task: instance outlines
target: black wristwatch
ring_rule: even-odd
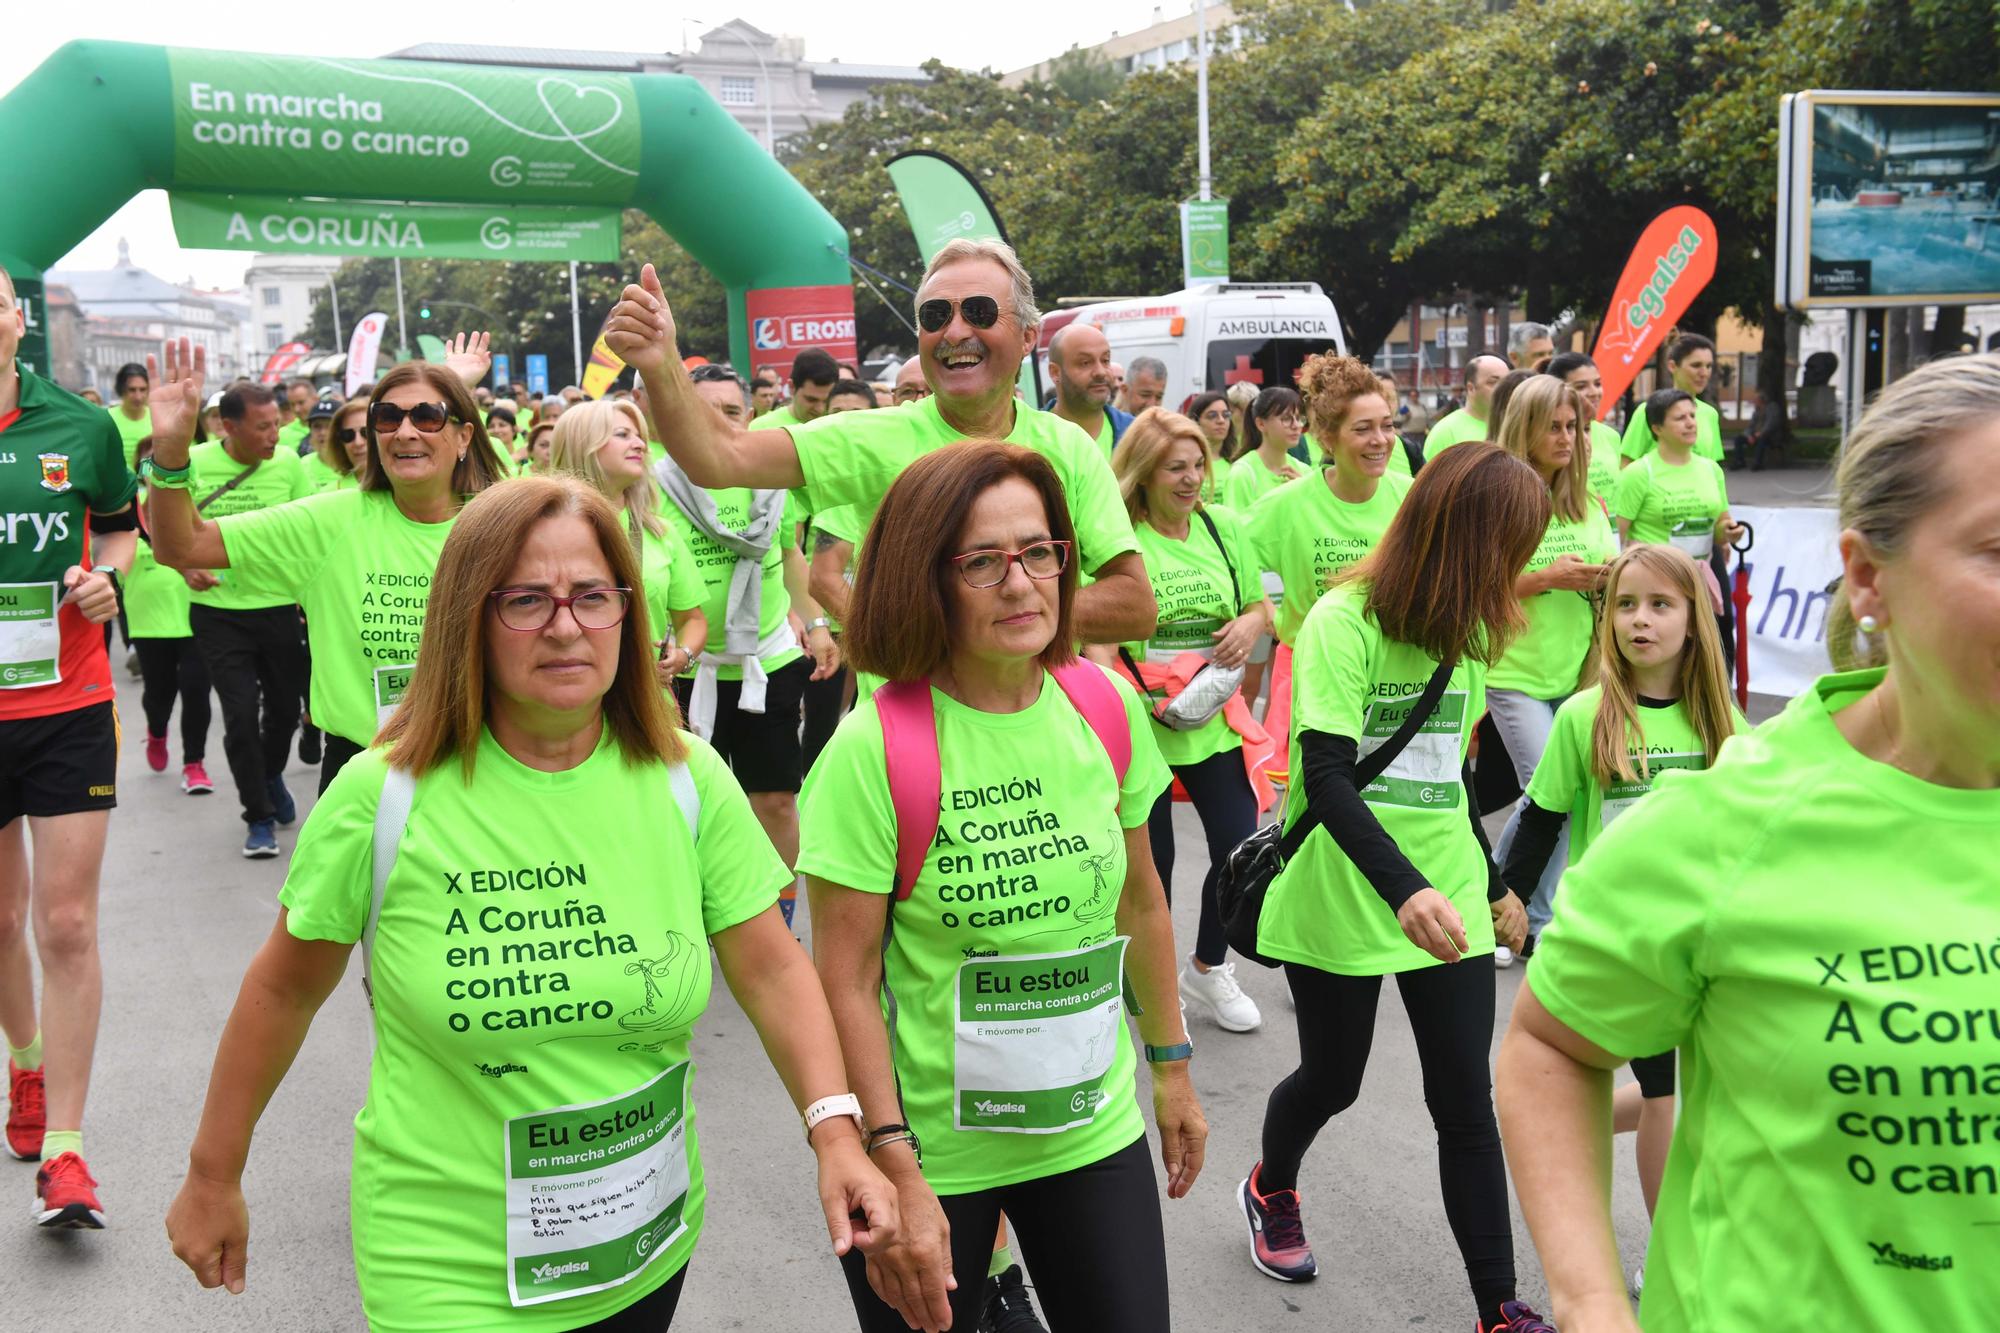
[[[122,578],[117,567],[106,564],[94,566],[90,572],[94,574],[104,574],[109,578],[116,594],[122,599]]]

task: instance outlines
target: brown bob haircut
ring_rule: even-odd
[[[1058,580],[1058,615],[1054,636],[1037,660],[1049,669],[1074,659],[1073,609],[1079,579],[1074,529],[1060,481],[1048,461],[1030,449],[993,441],[968,441],[937,449],[918,458],[899,475],[878,510],[861,549],[844,635],[845,654],[855,668],[896,681],[926,679],[946,662],[950,649],[950,585],[960,577],[951,564],[972,504],[985,492],[1010,478],[1025,481],[1042,496],[1049,538],[1071,543],[1070,556]]]
[[[1371,554],[1342,573],[1335,582],[1366,584],[1365,610],[1390,639],[1417,647],[1435,660],[1473,659],[1491,666],[1527,624],[1514,590],[1516,581],[1539,545],[1552,513],[1548,489],[1532,468],[1493,445],[1469,442],[1441,452],[1419,471],[1394,518]]]
[[[391,491],[391,481],[382,466],[376,432],[372,422],[372,407],[393,390],[412,383],[421,383],[439,395],[454,420],[467,426],[472,436],[463,459],[458,462],[452,476],[452,490],[463,497],[478,494],[507,476],[480,418],[477,405],[460,378],[443,366],[415,360],[394,366],[376,383],[368,400],[369,414],[365,424],[369,460],[360,484],[365,491]]]
[[[633,589],[628,611],[620,626],[617,674],[602,701],[603,719],[628,766],[679,762],[687,752],[676,731],[677,715],[654,680],[654,657],[639,564],[620,517],[597,491],[570,477],[521,477],[493,485],[465,504],[446,539],[433,579],[414,674],[404,699],[375,739],[389,747],[388,762],[419,777],[456,756],[469,782],[487,712],[487,641],[490,633],[516,633],[499,626],[488,595],[503,587],[535,525],[548,520],[574,515],[591,528],[614,585]]]

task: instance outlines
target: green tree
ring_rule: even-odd
[[[1084,104],[1113,96],[1124,81],[1125,72],[1092,49],[1073,47],[1050,61],[1044,82],[1074,103]]]

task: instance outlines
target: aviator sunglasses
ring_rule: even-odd
[[[919,303],[916,316],[923,331],[934,334],[950,324],[955,309],[973,329],[991,329],[998,320],[1000,309],[998,301],[991,296],[974,295],[957,302],[944,298],[935,298]]]

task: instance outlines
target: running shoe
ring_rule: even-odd
[[[8,1152],[17,1160],[31,1161],[40,1159],[45,1129],[45,1089],[43,1069],[23,1070],[10,1059],[8,1063],[9,1075],[9,1106],[5,1129],[5,1140]]]
[[[1261,1025],[1261,1013],[1256,1004],[1242,990],[1235,976],[1235,963],[1225,962],[1202,973],[1191,958],[1184,962],[1179,974],[1179,987],[1182,997],[1207,1015],[1224,1030],[1239,1033],[1253,1031]]]
[[[97,1183],[91,1176],[83,1159],[75,1152],[64,1152],[40,1167],[37,1173],[35,1214],[38,1225],[49,1228],[102,1229],[106,1224],[105,1212],[94,1192]]]
[[[274,775],[267,779],[267,791],[272,802],[276,822],[283,826],[289,826],[295,822],[297,815],[296,805],[281,775]]]
[[[168,767],[169,758],[167,738],[163,735],[156,736],[149,734],[145,742],[145,755],[148,766],[153,772],[163,772]]]
[[[244,857],[252,859],[268,859],[280,855],[272,821],[263,820],[250,823],[243,851]]]
[[[323,756],[321,732],[315,727],[305,727],[300,734],[298,752],[301,762],[311,766],[320,765]]]
[[[1628,1291],[1633,1300],[1637,1300],[1642,1297],[1644,1284],[1644,1267],[1643,1263],[1631,1271],[1628,1287]]]
[[[1490,1324],[1481,1322],[1476,1325],[1476,1333],[1557,1333],[1556,1326],[1547,1321],[1524,1302],[1516,1300],[1503,1302],[1500,1308],[1502,1322]]]
[[[1020,1267],[1015,1263],[998,1275],[987,1279],[982,1313],[977,1333],[1047,1333],[1045,1326],[1037,1315]]]
[[[1311,1281],[1317,1274],[1316,1262],[1303,1232],[1300,1195],[1296,1190],[1274,1191],[1268,1195],[1260,1193],[1256,1185],[1260,1162],[1239,1186],[1238,1200],[1249,1227],[1252,1265],[1271,1278],[1291,1282]]]
[[[1494,951],[1494,960],[1496,967],[1504,969],[1513,967],[1517,958],[1512,949],[1503,945],[1497,945]]]
[[[213,793],[214,787],[201,762],[197,761],[184,765],[181,784],[183,792],[190,795],[201,795]]]

